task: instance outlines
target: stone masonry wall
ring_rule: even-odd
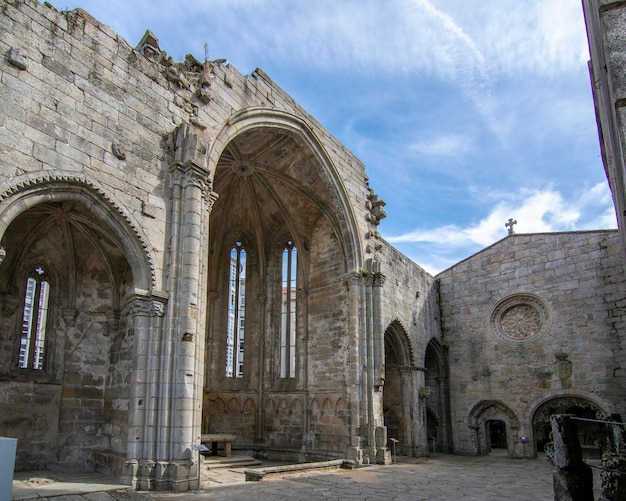
[[[169,194],[168,165],[163,140],[179,123],[193,123],[195,131],[210,145],[228,118],[239,110],[262,106],[281,109],[305,119],[326,149],[325,153],[338,168],[337,178],[345,190],[358,214],[356,221],[364,234],[367,229],[366,204],[370,193],[362,164],[260,70],[256,70],[253,78],[241,74],[230,65],[214,65],[209,104],[197,100],[194,86],[186,87],[178,81],[166,78],[166,68],[145,57],[109,28],[99,23],[84,11],[59,12],[49,5],[30,0],[19,2],[1,0],[0,5],[0,52],[6,56],[0,70],[0,98],[4,102],[0,126],[0,182],[4,191],[6,183],[32,182],[36,178],[59,176],[82,176],[98,185],[124,209],[145,235],[159,271],[163,269]],[[157,272],[157,282],[161,284],[162,274]]]
[[[413,350],[414,362],[418,367],[423,367],[427,343],[432,339],[440,339],[441,333],[440,325],[439,294],[437,281],[428,273],[415,263],[384,241],[380,254],[381,270],[386,279],[383,288],[383,324],[386,329],[393,321],[398,321],[408,333]]]
[[[541,404],[555,397],[581,398],[606,412],[624,413],[624,389],[614,375],[619,371],[619,333],[623,327],[625,283],[623,279],[619,239],[616,231],[586,232],[510,236],[438,275],[440,284],[444,342],[449,348],[452,412],[455,452],[476,453],[479,447],[469,414],[482,401],[487,409],[510,409],[502,413],[513,423],[518,418],[521,428],[507,432],[532,437],[532,415]],[[517,443],[511,446],[522,454],[521,445]]]

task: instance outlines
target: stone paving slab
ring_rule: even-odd
[[[83,498],[79,496],[94,493],[95,496],[110,491],[128,490],[128,486],[120,484],[109,477],[93,472],[38,471],[40,472],[16,472],[13,478],[11,500],[20,501],[34,499],[45,499],[54,497],[55,501],[83,501],[87,499],[91,501],[101,501],[96,497],[90,498]]]
[[[119,491],[68,494],[60,497],[38,497],[39,501],[205,501],[249,501],[253,499],[279,501],[339,500],[344,501],[383,500],[402,501],[413,500],[436,501],[462,500],[467,501],[553,501],[552,475],[554,468],[544,459],[513,459],[497,455],[473,457],[441,454],[430,458],[398,458],[398,464],[388,465],[374,465],[353,470],[344,470],[298,473],[275,477],[259,482],[241,482],[241,472],[224,469],[221,476],[216,472],[208,488],[202,491],[181,493],[167,493]],[[599,497],[599,470],[594,467],[594,499]]]

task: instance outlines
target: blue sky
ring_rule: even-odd
[[[382,236],[431,273],[436,273],[506,236],[505,222],[511,217],[517,219],[517,233],[616,228],[615,216],[601,160],[587,65],[588,55],[581,0],[302,0],[63,0],[51,1],[60,10],[81,7],[120,34],[134,47],[148,28],[158,37],[161,48],[178,61],[190,52],[203,61],[207,43],[209,59],[225,58],[245,75],[260,67],[365,163],[371,187],[387,202],[387,215],[379,227]]]

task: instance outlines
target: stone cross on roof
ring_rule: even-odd
[[[509,218],[507,223],[505,223],[505,227],[509,228],[508,229],[508,235],[512,235],[515,233],[514,230],[514,225],[517,224],[517,221],[512,218]]]

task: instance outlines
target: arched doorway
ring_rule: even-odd
[[[56,464],[85,468],[90,467],[119,474],[127,454],[134,339],[132,328],[127,321],[128,305],[125,299],[135,286],[149,286],[149,276],[140,285],[135,281],[125,246],[130,238],[123,244],[119,234],[119,222],[100,201],[81,188],[67,186],[57,194],[50,185],[41,196],[34,188],[27,201],[3,208],[6,215],[14,206],[23,210],[13,215],[2,236],[1,244],[8,254],[0,267],[0,287],[2,307],[0,318],[0,387],[10,398],[0,405],[0,415],[11,415],[11,420],[4,421],[0,433],[18,438],[17,468],[44,468]]]
[[[469,415],[469,422],[470,426],[474,431],[476,454],[489,454],[494,449],[505,450],[507,455],[511,457],[515,457],[515,438],[520,427],[519,420],[512,410],[502,402],[497,400],[484,400],[474,406]]]
[[[534,413],[532,422],[536,451],[543,452],[546,444],[552,441],[550,435],[551,431],[550,416],[557,414],[570,414],[580,418],[592,420],[605,420],[609,417],[608,413],[592,402],[584,398],[567,396],[553,398],[541,404]],[[577,421],[578,436],[583,452],[583,456],[587,458],[600,458],[606,447],[606,425],[589,421]]]

